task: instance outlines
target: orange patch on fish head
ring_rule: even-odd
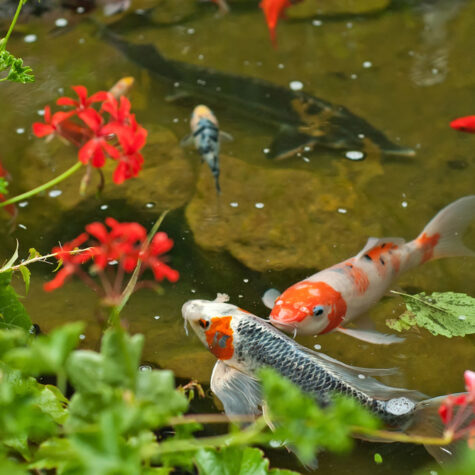
[[[208,107],[204,105],[199,105],[194,108],[191,116],[190,123],[191,130],[197,129],[199,121],[202,119],[206,119],[218,126],[218,123],[216,118],[212,111]]]
[[[421,248],[423,255],[420,263],[424,263],[432,258],[435,246],[437,245],[440,239],[440,235],[439,233],[429,236],[425,233],[424,233],[416,239],[417,242]]]
[[[205,331],[205,336],[209,349],[218,359],[225,360],[232,358],[234,353],[233,338],[233,330],[231,327],[232,316],[220,316],[218,317],[212,317],[209,321],[210,323]]]
[[[341,294],[332,287],[324,282],[315,282],[305,281],[294,285],[285,291],[276,301],[270,315],[270,320],[278,326],[298,327],[303,329],[307,326],[317,333],[325,333],[330,331],[340,325],[346,314],[346,303]]]

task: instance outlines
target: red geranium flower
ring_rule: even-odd
[[[161,281],[165,278],[172,282],[177,282],[179,278],[179,272],[171,268],[157,257],[169,251],[173,246],[173,240],[168,237],[166,233],[160,232],[155,235],[150,244],[144,251],[140,253],[140,259],[145,267],[151,269],[157,281]]]
[[[76,92],[79,100],[74,100],[68,97],[61,97],[56,101],[57,105],[66,106],[71,106],[75,108],[77,112],[84,110],[89,108],[91,104],[97,102],[101,102],[107,99],[108,95],[107,91],[100,91],[87,98],[87,90],[85,86],[80,85],[78,86],[72,86],[72,89]]]
[[[469,116],[463,117],[453,120],[450,124],[450,125],[453,129],[465,132],[471,133],[475,133],[475,115],[473,116]]]
[[[51,116],[51,110],[49,106],[45,106],[44,111],[44,123],[38,122],[33,123],[33,133],[39,138],[59,132],[58,127],[60,123],[72,116],[75,112],[57,112]]]
[[[104,102],[102,106],[102,110],[109,113],[118,125],[127,125],[130,115],[131,104],[127,97],[123,96],[120,97],[120,102],[111,94],[109,93],[107,98]]]

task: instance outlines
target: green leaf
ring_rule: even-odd
[[[30,283],[30,279],[31,273],[29,269],[26,266],[22,265],[19,268],[20,271],[22,275],[25,285],[25,293],[28,294]]]
[[[41,335],[34,339],[29,347],[21,348],[16,348],[10,351],[5,355],[4,360],[11,365],[27,374],[35,375],[44,374],[64,374],[65,368],[66,360],[79,342],[79,337],[84,328],[83,322],[75,322],[63,326],[54,330],[48,335]]]
[[[200,475],[266,475],[270,473],[276,474],[281,473],[295,474],[297,472],[285,471],[269,471],[269,460],[265,458],[263,452],[256,448],[247,447],[243,448],[237,447],[226,447],[219,450],[203,449],[199,450],[195,456],[195,462]]]
[[[374,460],[376,464],[380,464],[383,463],[383,459],[381,455],[379,453],[375,453],[374,456]]]
[[[7,76],[2,80],[10,80],[8,81],[23,83],[34,82],[35,78],[32,74],[32,69],[28,66],[23,66],[23,61],[21,58],[17,58],[7,51],[3,50],[4,51],[0,51],[0,71],[8,71]]]
[[[28,260],[30,260],[41,256],[41,254],[34,248],[30,248],[29,251]]]
[[[25,346],[29,338],[28,333],[24,330],[20,328],[15,328],[10,330],[0,329],[0,358],[11,349],[22,346]]]
[[[8,190],[7,188],[9,184],[7,180],[3,177],[0,177],[0,194],[4,195],[8,194]]]
[[[13,459],[4,455],[0,453],[0,475],[29,475],[29,472]]]
[[[337,452],[346,452],[353,446],[353,440],[351,436],[352,427],[357,426],[368,428],[377,428],[380,423],[372,414],[361,406],[353,399],[336,396],[332,399],[332,404],[323,409],[316,404],[313,398],[303,392],[296,386],[272,370],[266,367],[259,372],[262,383],[263,397],[267,404],[269,418],[275,425],[275,430],[271,436],[276,440],[282,440],[293,449],[304,464],[315,462],[316,453],[322,448]],[[285,393],[285,398],[281,396]]]
[[[10,284],[12,275],[12,271],[0,273],[0,328],[12,329],[13,328],[20,328],[27,331],[32,327],[32,322],[25,309],[21,303],[17,294]]]
[[[4,272],[9,271],[12,266],[13,266],[15,262],[18,257],[18,250],[19,244],[17,240],[16,248],[12,256],[7,263],[2,266],[2,268],[0,268],[0,272]]]
[[[454,336],[463,336],[475,333],[475,298],[462,293],[446,292],[441,293],[435,292],[428,296],[424,293],[412,295],[394,292],[403,296],[407,309],[398,319],[387,320],[386,324],[392,329],[399,331],[407,330],[413,326],[421,327],[426,329],[434,335],[442,335],[450,338]]]

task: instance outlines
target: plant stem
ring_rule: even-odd
[[[15,26],[21,10],[24,2],[24,0],[19,0],[19,2],[13,19],[11,23],[8,31],[6,35],[2,40],[0,43],[0,51],[5,49],[10,36]]]
[[[356,435],[366,435],[375,436],[386,441],[431,445],[448,445],[453,441],[453,437],[449,434],[445,434],[441,437],[413,436],[398,432],[394,432],[382,430],[378,430],[361,427],[352,427],[352,433]]]
[[[51,180],[31,190],[16,196],[5,201],[0,203],[0,208],[17,202],[26,199],[52,187],[67,178],[81,168],[84,165],[78,161],[74,165],[58,176]]]

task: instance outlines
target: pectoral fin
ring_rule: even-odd
[[[267,308],[272,309],[274,305],[275,302],[281,294],[281,292],[275,288],[271,288],[266,291],[263,295],[261,299],[263,303]]]
[[[219,131],[219,139],[223,142],[229,142],[234,141],[234,137],[230,134],[226,132],[222,131]]]
[[[225,412],[228,416],[239,415],[259,415],[261,412],[260,407],[262,403],[261,396],[260,385],[257,380],[227,365],[223,362],[219,360],[214,367],[211,378],[211,389],[223,404]]]
[[[291,127],[286,127],[281,129],[270,145],[267,157],[271,159],[276,159],[276,160],[288,158],[294,155],[308,146],[313,146],[316,142],[314,138]]]
[[[193,134],[189,134],[187,135],[181,139],[180,144],[181,147],[185,147],[193,145],[194,139]]]
[[[336,331],[347,335],[368,343],[374,344],[387,345],[395,343],[401,343],[406,339],[389,334],[384,334],[376,331],[368,330],[360,330],[344,328],[338,327]]]

